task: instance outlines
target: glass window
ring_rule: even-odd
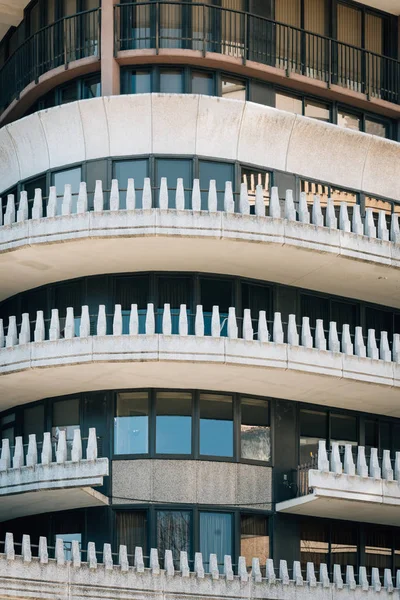
[[[271,435],[269,423],[269,406],[267,401],[256,399],[247,398],[241,400],[241,457],[245,459],[263,461],[270,461],[271,457]]]
[[[147,311],[147,304],[149,301],[149,276],[123,276],[116,278],[115,284],[115,303],[122,305],[123,333],[126,334],[129,332],[129,326],[131,307],[132,304],[136,304],[138,308],[139,328],[139,334],[145,333],[145,326]],[[109,331],[111,331],[112,325],[112,316],[109,320]]]
[[[147,454],[149,450],[149,403],[148,392],[142,392],[129,392],[119,393],[117,397],[117,407],[116,416],[114,420],[114,454]]]
[[[234,165],[227,163],[220,163],[200,160],[199,163],[200,187],[202,191],[202,210],[207,210],[208,206],[207,202],[210,180],[215,180],[216,182],[218,205],[218,210],[224,210],[224,191],[226,182],[231,181],[234,187]]]
[[[374,567],[379,568],[382,575],[385,568],[389,569],[392,568],[392,554],[393,540],[392,529],[377,525],[371,526],[367,525],[365,533],[365,565],[369,571]]]
[[[327,525],[323,522],[313,519],[301,520],[300,533],[300,546],[302,569],[306,570],[306,564],[310,562],[314,563],[315,567],[319,567],[321,563],[328,563],[329,551],[329,533]]]
[[[325,122],[330,122],[330,108],[328,104],[316,102],[311,100],[305,99],[304,108],[304,116],[312,118]]]
[[[133,563],[133,558],[136,547],[141,547],[145,556],[147,555],[147,511],[116,511],[116,521],[117,541],[118,547],[121,545],[126,545],[129,557],[129,561],[132,566]]]
[[[192,446],[192,397],[190,393],[180,392],[158,392],[156,403],[156,452],[159,454],[191,454]]]
[[[302,115],[303,113],[303,103],[301,98],[282,93],[276,92],[276,101],[275,105],[277,109],[281,110],[295,114]]]
[[[144,179],[149,176],[149,163],[148,159],[139,159],[135,160],[114,161],[113,165],[113,177],[118,180],[120,189],[120,207],[126,207],[126,195],[125,191],[127,188],[129,178],[133,178],[135,185],[136,205],[137,209],[142,207],[142,194],[144,182]]]
[[[31,212],[33,205],[34,198],[36,189],[42,189],[42,198],[46,198],[48,194],[47,183],[47,179],[46,175],[43,175],[27,181],[23,185],[23,190],[27,192],[28,197],[29,209],[29,214],[31,217]],[[43,205],[44,207],[45,202],[44,200]]]
[[[191,90],[193,94],[214,95],[214,74],[200,71],[192,71],[192,88]]]
[[[242,283],[242,305],[243,309],[250,309],[252,318],[254,331],[258,330],[259,311],[266,311],[268,319],[270,313],[271,299],[271,290],[269,287],[261,285]]]
[[[64,551],[66,560],[72,560],[72,541],[78,541],[80,550],[82,545],[82,533],[73,533],[71,534],[56,534],[55,539],[63,539]]]
[[[351,416],[339,414],[331,414],[330,419],[330,429],[331,427],[330,435],[331,441],[339,442],[340,445],[351,444],[356,446],[358,437],[357,432],[357,418]]]
[[[65,185],[70,183],[72,194],[72,213],[76,212],[80,183],[82,179],[81,167],[78,167],[57,172],[53,174],[53,184],[56,188],[57,196],[57,214],[61,214],[62,210],[62,202],[64,193]]]
[[[151,72],[148,70],[140,70],[136,71],[132,71],[130,75],[130,93],[135,94],[151,93],[152,89],[151,78]]]
[[[331,301],[331,315],[330,317],[331,321],[336,322],[340,334],[342,330],[343,324],[349,324],[352,331],[358,325],[357,316],[357,306],[353,304],[346,302],[335,301]]]
[[[358,527],[347,521],[344,527],[331,527],[331,565],[338,564],[344,567],[351,565],[355,567],[358,565]]]
[[[160,93],[184,93],[183,76],[183,71],[179,69],[160,69]]]
[[[330,308],[329,299],[323,297],[313,296],[305,294],[301,294],[300,298],[301,308],[301,314],[304,316],[309,317],[310,321],[310,325],[313,329],[316,325],[316,319],[323,319],[325,330],[329,329],[330,313]]]
[[[41,442],[43,438],[45,421],[44,420],[44,404],[40,404],[35,406],[24,409],[23,414],[23,433],[25,442],[29,441],[28,440],[28,436],[35,433],[37,440],[37,442]]]
[[[190,554],[191,513],[188,511],[171,510],[173,511],[157,511],[157,549],[162,560],[164,558],[166,550],[171,550],[177,565],[179,564],[180,552],[184,551]]]
[[[337,123],[339,127],[346,128],[357,131],[361,131],[361,119],[359,116],[347,112],[342,110],[338,110],[338,121]]]
[[[326,440],[328,436],[328,432],[327,428],[328,422],[327,417],[327,413],[304,409],[300,411],[300,464],[306,464],[315,462],[318,452],[318,442],[321,440]]]
[[[246,100],[246,82],[243,80],[222,76],[222,91],[221,93],[222,97],[231,99]]]
[[[233,304],[233,290],[232,281],[222,279],[200,278],[200,303],[203,307],[205,335],[211,335],[212,315],[212,310],[214,305],[219,306],[220,316],[220,336],[227,336],[227,326],[228,310]]]
[[[10,446],[14,446],[15,440],[15,413],[10,413],[0,419],[0,429],[1,439],[9,439]]]
[[[82,95],[84,99],[88,99],[102,96],[101,95],[101,86],[100,77],[94,77],[83,80],[82,85]]]
[[[53,403],[52,425],[52,437],[54,441],[58,441],[58,435],[61,430],[65,430],[67,440],[72,441],[75,429],[79,429],[80,425],[79,404],[79,398],[70,398],[72,399],[58,401]]]
[[[64,104],[69,103],[75,101],[79,99],[78,92],[78,87],[77,82],[73,82],[59,89],[59,93],[60,95],[59,104]]]
[[[259,170],[255,170],[247,167],[242,167],[241,172],[241,182],[247,185],[250,207],[251,213],[255,214],[255,209],[256,189],[257,185],[261,185],[263,189],[263,196],[266,207],[269,206],[271,181],[271,173]]]
[[[232,514],[227,513],[209,512],[200,512],[200,552],[202,553],[205,569],[207,570],[209,566],[208,561],[210,554],[216,554],[220,570],[222,568],[225,555],[232,555]]]
[[[166,177],[169,191],[169,208],[176,208],[175,194],[178,178],[182,178],[185,191],[185,208],[190,209],[191,190],[193,181],[192,170],[193,161],[190,159],[156,159],[156,187],[159,188],[161,183],[161,178]],[[156,197],[156,206],[159,207],[159,191],[157,188]]]
[[[269,558],[269,549],[270,543],[268,525],[268,518],[262,515],[248,514],[242,514],[240,517],[240,555],[246,557],[246,565],[251,565],[253,558],[259,558],[261,568],[265,567],[266,560]]]
[[[365,446],[369,448],[379,448],[379,435],[378,420],[366,420],[365,425]]]
[[[232,397],[223,395],[211,394],[200,394],[200,454],[204,456],[208,456],[233,457],[233,406]]]
[[[374,135],[384,138],[388,138],[387,132],[387,128],[386,124],[381,122],[366,118],[365,121],[365,132]]]

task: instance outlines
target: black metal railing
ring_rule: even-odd
[[[115,52],[126,50],[176,48],[218,53],[241,59],[245,62],[250,60],[285,70],[287,74],[292,72],[342,87],[395,103],[400,103],[400,61],[384,56],[323,36],[252,14],[200,3],[163,1],[115,5]]]
[[[71,61],[92,56],[100,56],[100,9],[94,9],[63,18],[48,26],[41,29],[23,42],[9,58],[0,71],[0,110],[4,110],[21,92],[26,86],[33,82],[37,82],[40,76],[50,70],[63,65],[67,68]]]

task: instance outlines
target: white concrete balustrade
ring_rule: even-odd
[[[16,437],[12,454],[8,438],[2,440],[0,463],[0,521],[16,517],[56,510],[103,504],[108,502],[102,495],[92,490],[92,486],[101,486],[109,471],[108,458],[98,458],[96,429],[90,428],[85,457],[83,457],[81,433],[79,429],[75,429],[71,450],[68,448],[65,431],[60,429],[54,457],[50,431],[43,434],[43,442],[38,445],[35,434],[30,435],[27,447],[23,446],[23,437]]]
[[[382,577],[378,568],[373,568],[369,571],[362,565],[356,573],[353,566],[333,565],[333,575],[329,574],[327,565],[323,563],[316,569],[313,563],[307,563],[306,573],[302,572],[300,561],[294,561],[290,569],[286,560],[280,560],[278,565],[270,558],[261,566],[259,558],[253,558],[250,566],[242,555],[234,568],[232,556],[225,555],[220,569],[216,554],[205,557],[200,553],[195,553],[193,569],[191,568],[187,552],[181,551],[178,563],[174,562],[172,550],[165,550],[163,569],[157,549],[151,549],[149,559],[145,558],[141,547],[136,547],[134,557],[128,555],[127,546],[121,545],[117,554],[113,554],[111,545],[107,543],[102,546],[102,560],[93,541],[88,543],[84,562],[79,543],[72,540],[71,558],[67,558],[62,539],[57,539],[53,558],[49,558],[50,550],[45,537],[40,538],[38,551],[32,547],[29,534],[22,537],[22,546],[16,546],[12,533],[6,533],[4,553],[0,555],[0,592],[9,591],[9,577],[15,585],[20,585],[18,597],[22,599],[36,597],[82,598],[82,590],[90,590],[90,597],[94,599],[107,597],[130,600],[143,593],[152,600],[160,600],[165,595],[187,594],[194,598],[213,598],[232,597],[249,600],[259,598],[291,600],[295,597],[299,600],[324,597],[333,599],[375,595],[398,599],[400,595],[400,571],[392,575],[391,569],[385,569]]]

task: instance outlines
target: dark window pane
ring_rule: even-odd
[[[317,319],[322,319],[324,323],[324,328],[328,331],[330,318],[329,300],[321,297],[302,294],[301,297],[301,316],[309,317],[310,321],[310,326],[315,327]]]
[[[120,205],[123,209],[126,205],[126,194],[123,190],[127,190],[128,181],[129,177],[134,179],[136,198],[136,207],[138,208],[142,207],[142,192],[144,183],[144,179],[148,177],[148,159],[137,159],[139,160],[117,161],[113,163],[113,177],[118,180],[120,189]]]
[[[383,450],[391,450],[392,443],[391,442],[392,437],[391,436],[391,424],[388,422],[380,422],[380,427],[379,425],[380,433],[380,440],[379,438],[380,445],[380,449]]]
[[[365,423],[365,446],[369,447],[378,448],[378,440],[379,442],[378,434],[379,436],[378,427],[378,421],[367,420]]]
[[[264,461],[269,461],[271,458],[271,439],[269,423],[269,409],[268,402],[264,400],[246,398],[241,400],[241,457],[245,459]]]
[[[216,181],[218,204],[218,210],[224,210],[224,198],[225,182],[230,181],[234,186],[234,165],[227,163],[220,163],[208,161],[199,161],[200,185],[202,192],[201,196],[202,198],[202,209],[206,211],[208,207],[207,200],[210,183],[211,179]]]
[[[116,516],[117,542],[118,546],[123,545],[127,546],[127,551],[130,556],[130,564],[133,565],[133,557],[136,547],[142,547],[144,555],[147,555],[147,513],[144,511],[117,511]]]
[[[248,515],[242,514],[240,518],[241,525],[240,540],[240,555],[246,557],[246,565],[251,565],[253,558],[259,558],[261,567],[265,565],[266,561],[269,557],[269,549],[270,543],[269,539],[268,518],[261,515]]]
[[[187,313],[189,313],[192,299],[192,280],[187,277],[174,277],[160,277],[158,280],[158,296],[157,319],[157,332],[162,332],[162,325],[164,309],[164,304],[170,304],[172,331],[173,334],[177,334],[179,330],[179,324],[180,306],[184,303],[187,307]],[[192,324],[188,316],[189,325],[193,325]]]
[[[102,96],[101,95],[101,86],[100,77],[95,77],[84,80],[82,84],[83,88],[83,98],[88,99]]]
[[[41,189],[42,193],[42,197],[44,198],[48,197],[47,180],[46,174],[41,176],[27,181],[23,184],[23,190],[27,192],[29,207],[29,215],[31,218],[34,198],[36,189]],[[43,209],[47,201],[45,199],[42,204],[43,204]],[[19,197],[17,200],[19,206]]]
[[[347,521],[345,526],[331,527],[331,565],[338,564],[344,567],[351,565],[355,567],[358,565],[358,527]]]
[[[319,567],[321,563],[327,563],[329,554],[329,537],[328,528],[326,524],[318,520],[312,519],[301,521],[300,534],[300,545],[302,569],[306,570],[307,561],[314,563],[315,567]]]
[[[318,442],[321,440],[326,440],[328,436],[328,431],[327,430],[328,424],[327,413],[309,410],[300,410],[300,464],[308,463],[316,457],[318,452]]]
[[[192,186],[193,179],[192,174],[192,160],[178,159],[157,159],[156,164],[156,187],[159,188],[163,177],[167,178],[167,182],[169,193],[169,208],[176,208],[175,195],[177,184],[177,179],[182,178],[185,191],[185,207],[187,210],[191,206],[190,202],[191,194],[190,190]],[[159,206],[159,192],[157,189],[156,206]]]
[[[183,71],[178,69],[167,69],[169,70],[162,69],[160,72],[160,93],[184,93],[183,82]]]
[[[222,97],[231,99],[246,100],[246,82],[243,80],[222,76]]]
[[[119,393],[117,397],[117,412],[114,421],[114,454],[147,454],[149,447],[149,401],[147,392],[127,392],[125,393]]]
[[[392,565],[393,530],[389,528],[383,527],[376,525],[367,525],[365,533],[365,565],[369,571],[374,567],[379,568],[382,575],[385,568],[390,569]]]
[[[389,336],[389,340],[392,336],[393,332],[393,313],[388,311],[376,309],[374,308],[366,307],[365,312],[366,325],[367,329],[374,329],[376,337],[379,340],[382,331],[386,331]]]
[[[357,421],[356,417],[354,417],[338,414],[331,414],[330,420],[331,432],[331,441],[337,441],[343,444],[348,443],[356,444],[358,436],[357,435]]]
[[[180,392],[157,392],[156,409],[157,413],[156,422],[156,452],[159,454],[191,454],[192,446],[191,442],[192,436],[192,397],[190,393]]]
[[[191,513],[188,511],[157,511],[157,548],[162,561],[165,555],[165,550],[171,550],[177,566],[179,564],[180,552],[183,551],[190,553]]]
[[[80,184],[82,180],[81,167],[64,170],[53,174],[53,184],[56,188],[57,194],[57,214],[61,214],[61,209],[65,186],[67,184],[71,184],[72,198],[72,213],[76,213],[76,208]]]
[[[343,324],[347,324],[350,325],[350,329],[353,333],[355,327],[358,325],[356,316],[357,314],[357,310],[356,305],[345,302],[335,301],[331,301],[331,313],[330,320],[337,323],[338,332],[342,331]]]
[[[210,456],[233,457],[233,402],[230,396],[211,394],[200,394],[200,454],[206,456]]]
[[[227,335],[227,320],[229,307],[233,306],[233,288],[232,281],[207,278],[200,278],[200,303],[203,307],[205,330],[205,335],[211,335],[212,310],[214,305],[219,307],[220,317],[220,333],[223,337]]]
[[[393,451],[396,452],[400,451],[400,424],[394,424],[393,427]]]
[[[131,308],[131,304],[136,304],[138,308],[139,329],[139,333],[145,333],[145,325],[147,310],[147,305],[149,301],[149,280],[148,276],[137,276],[129,277],[130,276],[117,278],[115,284],[115,304],[122,304],[123,334],[129,333],[129,327]],[[108,323],[109,331],[112,331],[112,317],[110,316]]]
[[[73,82],[73,83],[63,87],[59,90],[60,98],[59,102],[60,104],[64,104],[72,102],[78,100],[78,87],[77,82]]]
[[[249,284],[244,283],[242,286],[242,303],[243,309],[250,309],[252,318],[254,322],[253,325],[254,329],[257,330],[259,313],[261,311],[266,311],[267,315],[267,319],[270,315],[270,288],[261,285]]]
[[[200,71],[192,71],[192,94],[214,95],[214,74]]]
[[[37,442],[41,442],[43,437],[45,421],[44,418],[44,404],[40,404],[35,406],[24,409],[23,414],[23,429],[24,441],[27,442],[28,440],[28,436],[32,434],[36,434]]]
[[[80,406],[79,398],[70,398],[72,399],[58,401],[53,403],[52,426],[52,434],[53,440],[58,440],[59,430],[65,430],[66,434],[67,440],[72,441],[73,439],[75,429],[79,429],[80,425],[79,404]]]
[[[218,564],[222,567],[225,555],[232,555],[232,514],[213,512],[200,512],[200,551],[202,554],[205,567],[208,570],[208,560],[211,553],[217,555]]]
[[[143,71],[139,70],[131,72],[130,83],[130,93],[134,94],[151,93],[152,89],[151,82],[151,71]]]

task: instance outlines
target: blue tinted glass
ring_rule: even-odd
[[[160,93],[183,93],[183,71],[176,69],[172,70],[160,70]]]
[[[77,208],[77,202],[81,178],[81,166],[76,168],[60,171],[53,174],[53,184],[56,188],[57,196],[57,214],[61,214],[62,210],[62,203],[65,186],[67,184],[71,184],[72,198],[72,213],[75,213]]]
[[[190,393],[158,392],[157,397],[156,438],[156,452],[160,454],[190,454],[192,445],[191,443],[192,435],[192,406]]]
[[[135,71],[131,73],[131,93],[135,94],[146,93],[151,93],[152,89],[151,88],[151,73],[148,71]]]
[[[148,177],[148,159],[139,159],[137,160],[115,161],[113,164],[114,170],[113,178],[118,179],[120,191],[120,204],[121,208],[125,208],[126,204],[126,191],[129,178],[133,178],[135,183],[136,203],[137,208],[142,208],[142,192],[145,178]]]
[[[225,184],[228,180],[234,183],[234,165],[227,163],[222,163],[207,161],[199,161],[200,181],[200,187],[202,191],[202,209],[207,211],[207,199],[210,180],[216,180],[216,184],[218,195],[218,210],[223,210],[224,206],[224,196]]]
[[[160,187],[161,178],[166,177],[167,179],[168,189],[170,190],[169,197],[169,208],[175,208],[175,194],[178,178],[182,178],[185,191],[185,208],[190,208],[190,200],[191,194],[189,190],[192,186],[193,179],[192,176],[192,159],[158,159],[156,162],[156,186]],[[158,193],[157,195],[157,204],[158,202]]]
[[[214,77],[213,73],[197,72],[196,71],[192,73],[192,93],[194,94],[213,95],[214,91]]]
[[[200,399],[200,455],[210,456],[233,457],[233,425],[232,398],[224,395],[208,394],[201,394]]]
[[[212,554],[216,554],[220,570],[223,565],[225,555],[232,555],[232,515],[228,513],[206,512],[200,512],[200,550],[205,560],[204,566],[208,569],[208,563],[207,558]]]
[[[135,392],[133,393],[122,393],[118,394],[117,407],[117,414],[114,420],[114,454],[144,454],[148,453],[148,416],[149,412],[148,407],[148,396],[147,392]]]

